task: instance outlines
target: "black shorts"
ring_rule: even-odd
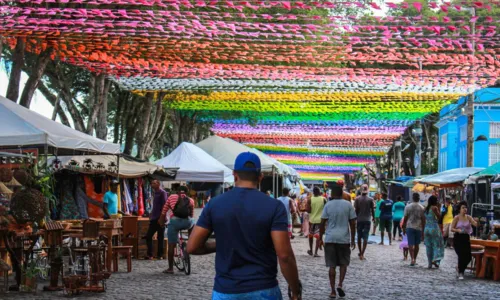
[[[350,258],[351,250],[349,244],[326,243],[324,244],[325,256],[325,262],[327,267],[348,266],[350,263]]]

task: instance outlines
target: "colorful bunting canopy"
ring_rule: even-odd
[[[250,145],[299,170],[304,178],[332,180],[361,168],[383,154],[408,125],[477,88],[492,84],[500,75],[500,18],[496,14],[500,1],[457,1],[451,2],[410,0],[394,2],[366,1],[193,0],[0,0],[0,38],[11,47],[15,47],[18,38],[26,39],[26,50],[35,53],[50,51],[51,57],[99,73],[106,73],[123,88],[137,93],[160,92],[169,107],[195,114],[200,122],[213,122],[212,129],[215,133]],[[347,15],[338,14],[338,8],[351,10]]]

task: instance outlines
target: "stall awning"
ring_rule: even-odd
[[[252,152],[256,154],[260,158],[262,171],[267,172],[272,172],[273,167],[277,167],[273,161],[269,157],[263,153],[252,148],[250,148],[231,139],[217,136],[212,136],[196,144],[196,145],[230,169],[233,169],[235,160],[238,155],[243,152]]]
[[[231,170],[201,149],[194,144],[183,142],[169,155],[157,161],[156,164],[165,168],[178,168],[176,180],[180,181],[199,182],[222,182],[231,183],[235,181]]]
[[[84,155],[82,156],[67,156],[51,157],[48,162],[51,166],[57,158],[60,162],[61,168],[75,171],[86,174],[93,174],[104,173],[115,176],[116,174],[116,169],[117,157],[113,155]],[[119,172],[119,176],[123,178],[136,178],[146,176],[154,173],[161,169],[156,165],[151,163],[131,161],[120,156]]]
[[[120,145],[105,141],[86,134],[49,119],[12,101],[0,96],[0,119],[3,125],[0,134],[0,148],[12,147],[39,146],[46,145],[54,148],[93,152],[95,153],[120,154]]]
[[[479,172],[485,169],[483,168],[476,168],[471,167],[467,168],[458,168],[445,171],[428,176],[422,179],[417,179],[414,181],[419,183],[437,186],[444,187],[452,186],[458,184],[460,184],[471,175]]]

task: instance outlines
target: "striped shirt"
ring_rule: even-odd
[[[174,195],[169,196],[162,210],[162,215],[166,215],[169,210],[170,212],[169,218],[172,218],[174,215],[173,211],[178,201],[179,196],[176,194],[172,194]],[[190,202],[191,209],[190,210],[190,217],[193,218],[194,216],[194,200],[191,198],[189,198]]]

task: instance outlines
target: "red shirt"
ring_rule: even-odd
[[[174,195],[169,196],[166,202],[163,207],[162,211],[162,215],[166,215],[166,214],[169,210],[170,212],[169,218],[172,218],[174,215],[173,210],[175,206],[178,201],[179,196],[176,194],[172,194]],[[190,217],[193,218],[194,216],[194,200],[190,198],[189,197],[190,202],[190,206],[191,208],[190,213]]]

